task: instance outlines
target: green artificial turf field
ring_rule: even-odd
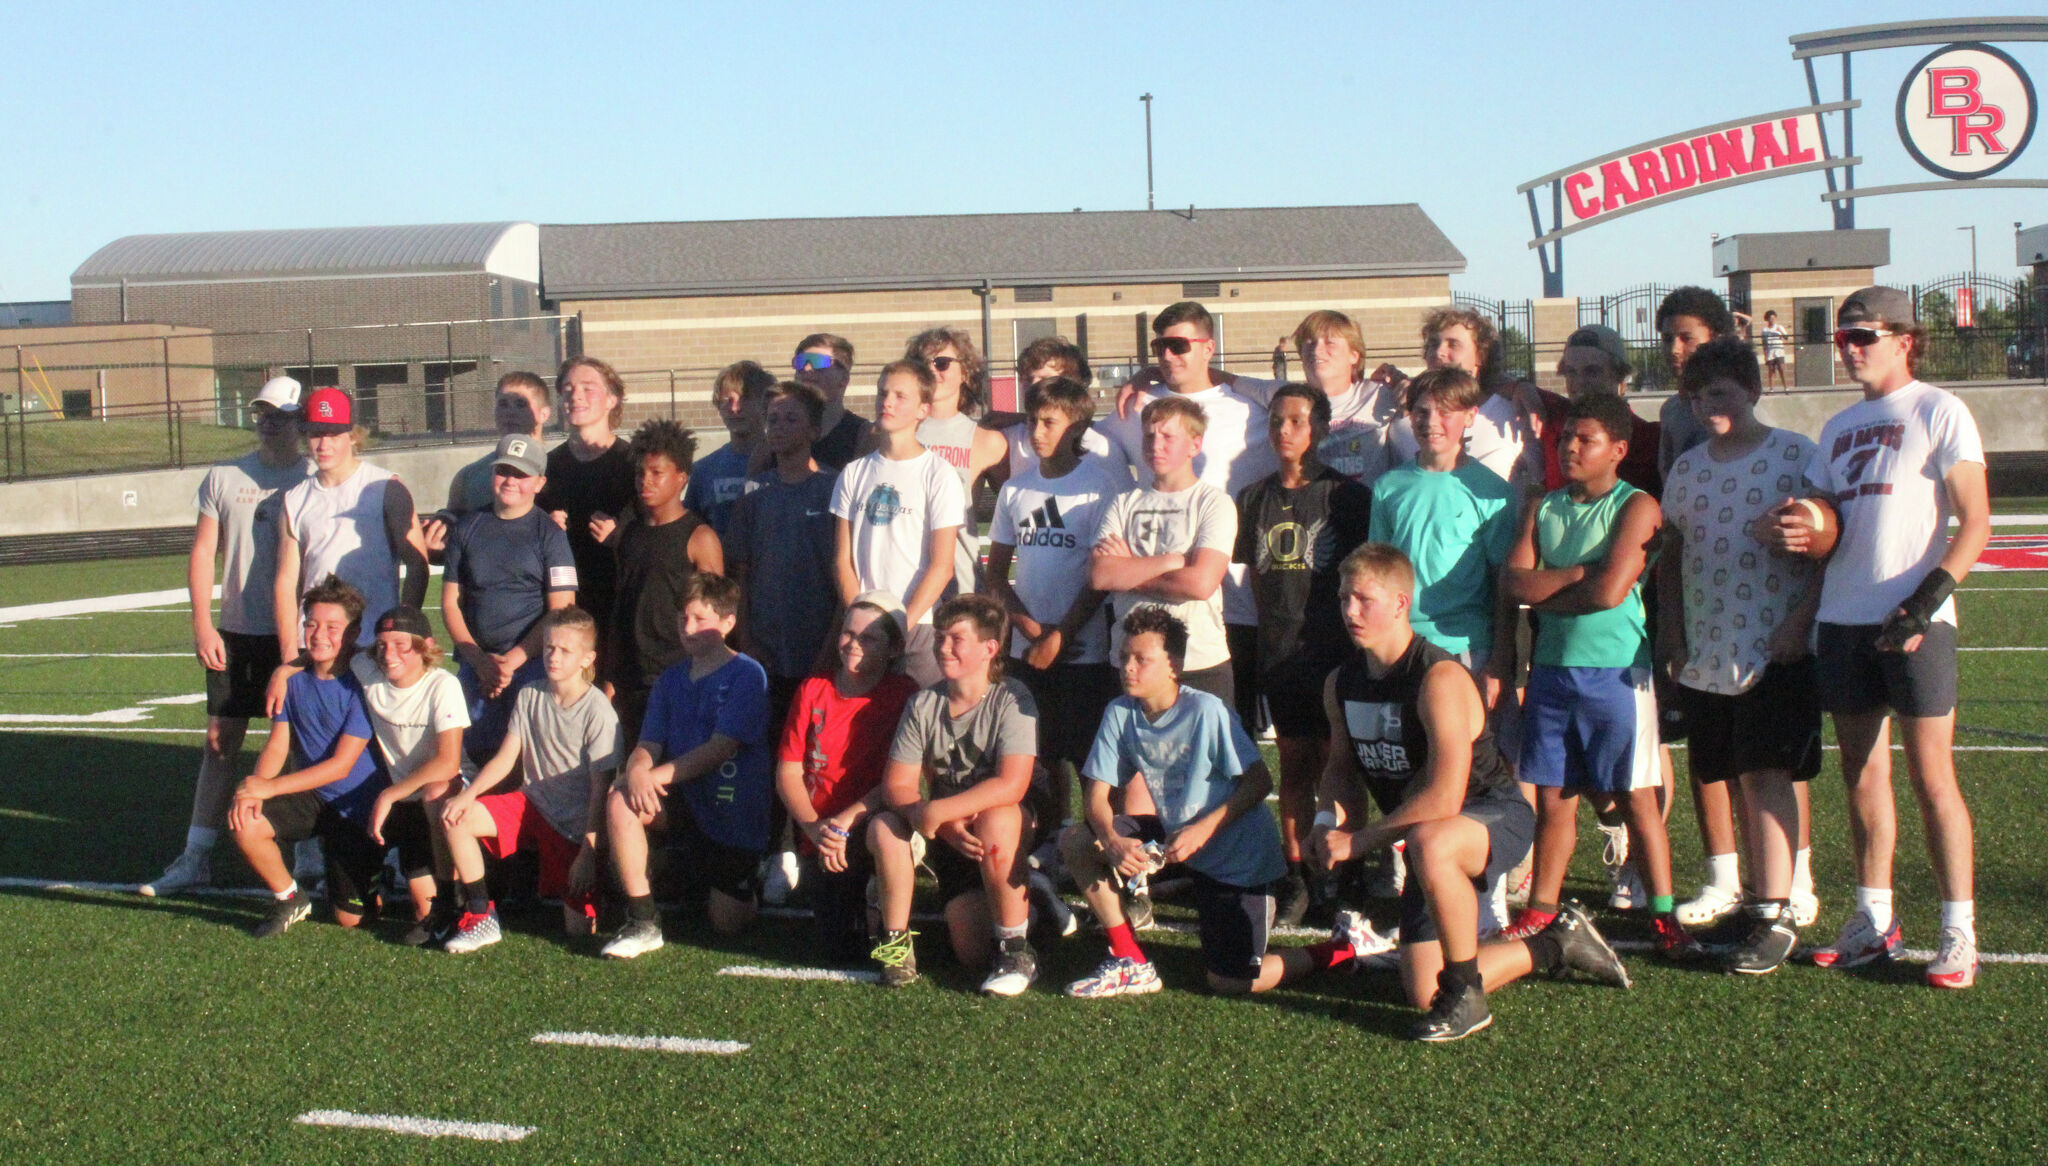
[[[316,917],[271,943],[247,938],[262,904],[233,894],[151,901],[114,890],[45,888],[46,880],[131,884],[152,877],[181,845],[204,712],[182,602],[0,625],[0,748],[0,1162],[381,1161],[1140,1162],[1823,1160],[2039,1160],[2048,1149],[2048,956],[1986,964],[1975,990],[1942,994],[1921,986],[1916,962],[1854,975],[1794,965],[1759,981],[1658,964],[1632,949],[1633,991],[1548,981],[1513,985],[1494,996],[1495,1027],[1455,1046],[1416,1046],[1401,1038],[1412,1017],[1391,976],[1330,976],[1248,1001],[1207,996],[1192,934],[1146,933],[1169,990],[1153,997],[1093,1002],[1063,1000],[1057,988],[1098,961],[1101,942],[1084,934],[1042,949],[1045,974],[1022,999],[989,1001],[945,958],[938,924],[924,925],[922,984],[893,994],[868,984],[721,976],[727,966],[812,967],[808,921],[767,918],[739,940],[717,941],[689,910],[668,914],[669,948],[628,964],[595,959],[593,943],[564,941],[552,907],[509,918],[506,941],[467,958],[397,947],[397,923],[358,935]],[[2048,594],[2042,573],[1976,574],[1960,597],[1964,646],[1964,654],[1958,760],[1977,821],[1979,934],[1986,953],[2048,953],[2038,779],[2048,738]],[[5,606],[176,589],[183,562],[161,559],[0,570]],[[1814,791],[1815,872],[1825,911],[1807,939],[1827,940],[1852,906],[1842,792],[1832,756]],[[1898,902],[1909,949],[1933,945],[1937,908],[1916,812],[1901,772]],[[317,1109],[531,1127],[523,1141],[502,1143],[308,1126],[294,1119]],[[733,1056],[534,1044],[543,1031],[744,1041]],[[1603,905],[1606,888],[1589,814],[1569,892]],[[1682,895],[1693,887],[1700,849],[1684,797],[1671,817]],[[1601,927],[1619,942],[1647,939],[1646,920],[1600,912]],[[223,888],[255,881],[225,845],[214,863]]]

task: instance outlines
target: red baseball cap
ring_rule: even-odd
[[[353,427],[351,398],[340,389],[332,387],[315,388],[303,401],[301,415],[304,432],[312,436],[331,435],[346,432]]]

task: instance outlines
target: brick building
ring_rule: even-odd
[[[530,223],[499,223],[142,235],[117,239],[94,252],[72,275],[72,318],[75,325],[146,322],[211,328],[217,390],[224,413],[235,414],[267,377],[282,373],[351,390],[372,427],[388,433],[482,429],[490,426],[489,388],[502,372],[523,368],[551,376],[561,351],[557,323],[540,318],[538,227]]]
[[[1337,308],[1360,320],[1372,358],[1414,361],[1422,311],[1450,301],[1449,276],[1464,269],[1464,257],[1418,206],[1372,206],[887,217],[543,226],[540,237],[543,291],[551,308],[576,319],[582,351],[605,358],[627,376],[629,418],[671,412],[692,426],[716,426],[707,391],[717,368],[751,358],[780,371],[800,337],[818,329],[843,334],[856,346],[855,397],[871,395],[873,374],[919,329],[956,325],[985,343],[992,378],[1008,378],[1018,350],[1040,336],[1062,334],[1086,349],[1102,383],[1111,383],[1146,351],[1151,315],[1178,299],[1199,299],[1217,316],[1223,364],[1231,370],[1267,376],[1276,342],[1313,309]],[[1006,403],[1007,382],[996,385],[997,403]]]

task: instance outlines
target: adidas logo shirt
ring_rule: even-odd
[[[1043,477],[1037,466],[1008,481],[1001,489],[991,527],[990,542],[1015,546],[1012,586],[1033,618],[1043,623],[1059,623],[1087,583],[1090,557],[1106,506],[1120,492],[1116,478],[1098,459],[1083,458],[1072,471],[1054,480]],[[1096,664],[1109,662],[1107,618],[1090,619],[1076,638],[1073,663]],[[1022,656],[1030,646],[1024,636],[1012,634],[1011,654]]]

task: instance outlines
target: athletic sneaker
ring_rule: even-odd
[[[445,942],[443,950],[451,954],[466,954],[498,942],[503,937],[497,912],[494,908],[482,914],[464,912],[456,927],[454,934]]]
[[[399,941],[403,945],[416,947],[438,945],[445,942],[453,934],[461,913],[453,905],[438,896],[432,902],[427,916],[417,922]]]
[[[1543,933],[1560,915],[1537,912],[1530,908],[1524,907],[1516,912],[1510,924],[1499,933],[1499,937],[1505,940],[1525,940]]]
[[[173,894],[193,888],[211,886],[210,854],[204,849],[188,848],[177,857],[156,880],[138,887],[138,893],[146,897],[154,897]]]
[[[653,920],[637,921],[629,920],[613,939],[604,946],[601,953],[605,958],[620,959],[631,959],[658,949],[665,945],[659,922]]]
[[[799,883],[800,873],[797,855],[791,850],[781,850],[766,857],[766,870],[760,895],[762,902],[771,906],[781,906],[786,904]]]
[[[1979,958],[1975,938],[1961,927],[1947,926],[1942,929],[1937,956],[1927,965],[1926,980],[1931,987],[1951,989],[1971,988],[1979,968]]]
[[[1562,905],[1556,918],[1542,933],[1559,942],[1565,968],[1577,971],[1600,982],[1626,989],[1632,985],[1626,968],[1595,927],[1590,917],[1577,902],[1569,902]]]
[[[1791,894],[1790,899],[1793,921],[1797,927],[1804,928],[1813,925],[1820,913],[1821,903],[1814,891],[1809,887],[1804,889],[1795,888]]]
[[[1860,909],[1846,921],[1833,945],[1814,949],[1811,956],[1815,966],[1846,969],[1856,968],[1875,961],[1895,959],[1903,950],[1902,932],[1895,916],[1886,932],[1879,933],[1867,911]]]
[[[1724,956],[1724,966],[1733,974],[1764,975],[1776,970],[1787,959],[1797,942],[1797,933],[1790,910],[1780,911],[1774,908],[1752,905],[1744,912],[1749,916],[1750,930],[1741,942]]]
[[[1025,937],[1011,937],[999,940],[989,974],[983,982],[980,989],[983,994],[1002,997],[1014,997],[1025,991],[1038,976],[1038,964],[1035,952]]]
[[[1609,908],[1619,911],[1636,910],[1650,905],[1650,897],[1633,862],[1625,862],[1618,867],[1610,868],[1609,874],[1612,881],[1612,888],[1609,900]]]
[[[1123,908],[1126,920],[1134,932],[1149,930],[1155,928],[1155,916],[1147,876],[1139,875],[1129,880],[1123,895]]]
[[[906,930],[888,933],[871,951],[869,956],[881,965],[880,982],[885,987],[900,988],[914,983],[918,977],[913,940],[917,932]]]
[[[1704,958],[1707,953],[1700,940],[1693,935],[1672,915],[1658,915],[1653,921],[1654,951],[1661,958],[1678,963],[1695,962]]]
[[[1689,928],[1705,927],[1731,914],[1740,908],[1742,901],[1740,892],[1727,890],[1715,884],[1710,883],[1703,886],[1694,898],[1678,905],[1675,912],[1678,922]]]
[[[1299,869],[1292,869],[1284,879],[1279,894],[1275,921],[1278,926],[1299,926],[1307,914],[1310,903],[1310,895],[1307,882]]]
[[[1041,869],[1030,866],[1027,870],[1026,887],[1033,929],[1041,938],[1065,938],[1076,933],[1080,927],[1073,911],[1058,894],[1051,876]]]
[[[1392,951],[1398,946],[1395,937],[1379,934],[1364,913],[1343,909],[1337,913],[1332,940],[1348,947],[1355,961],[1362,961],[1380,953]]]
[[[1442,1043],[1460,1040],[1489,1026],[1492,1020],[1484,989],[1475,985],[1469,985],[1455,993],[1439,988],[1433,997],[1429,1012],[1411,1028],[1411,1038],[1421,1042]]]
[[[1163,986],[1151,962],[1110,956],[1092,974],[1069,984],[1064,991],[1067,996],[1077,998],[1101,998],[1159,992]]]
[[[1478,899],[1477,936],[1483,940],[1501,934],[1510,923],[1507,889],[1507,873],[1503,872]]]
[[[1383,861],[1366,888],[1367,897],[1386,899],[1399,898],[1404,889],[1407,875],[1405,860],[1405,839],[1395,841],[1390,850],[1382,856]]]
[[[274,898],[265,919],[254,928],[252,933],[254,938],[265,939],[280,935],[292,925],[309,917],[311,910],[311,899],[302,888],[283,900]]]

